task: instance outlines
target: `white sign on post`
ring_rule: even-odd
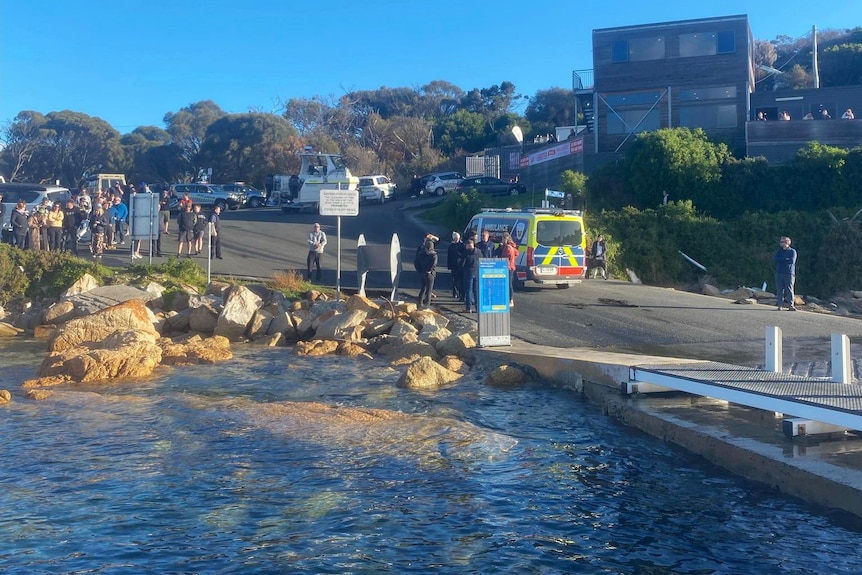
[[[336,299],[340,302],[341,285],[341,216],[358,216],[359,212],[359,194],[357,190],[322,189],[320,192],[319,211],[320,215],[327,216],[337,216],[337,264]]]
[[[319,214],[325,216],[358,216],[359,212],[359,194],[358,190],[350,190],[322,189],[320,193]]]

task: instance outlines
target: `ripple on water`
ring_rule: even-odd
[[[712,468],[697,458],[619,425],[570,392],[531,385],[511,390],[486,388],[472,379],[435,393],[417,393],[395,387],[398,373],[379,362],[294,357],[283,350],[244,347],[226,364],[161,371],[155,378],[118,385],[65,388],[43,403],[17,399],[0,411],[4,466],[0,476],[0,537],[5,543],[0,555],[6,573],[98,572],[103,573],[382,573],[568,573],[572,572],[728,574],[858,573],[856,546],[861,529],[856,522],[820,512]],[[0,357],[19,377],[33,358],[33,351],[3,348]]]

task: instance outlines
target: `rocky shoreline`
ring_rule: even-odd
[[[481,376],[491,385],[512,385],[526,380],[527,374],[522,369],[507,365],[481,365],[475,352],[477,336],[474,323],[459,316],[449,317],[432,309],[418,309],[416,304],[372,299],[356,295],[335,301],[316,291],[309,291],[302,300],[288,300],[282,293],[259,284],[245,285],[219,281],[210,282],[203,294],[191,287],[165,298],[165,288],[153,281],[144,286],[98,286],[92,277],[84,276],[55,301],[21,302],[13,313],[0,312],[0,336],[26,335],[45,340],[48,353],[39,366],[36,378],[21,383],[25,398],[36,400],[49,399],[55,386],[118,381],[149,376],[163,366],[179,366],[226,361],[233,357],[231,345],[248,344],[292,348],[291,354],[314,356],[334,354],[354,358],[382,357],[402,372],[398,387],[428,390],[455,383],[467,373]],[[0,403],[12,400],[13,393],[0,389]]]

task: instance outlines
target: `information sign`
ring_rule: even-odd
[[[358,216],[359,212],[359,192],[355,190],[322,189],[320,193],[319,214],[325,216]]]
[[[511,345],[509,314],[510,291],[508,261],[503,259],[490,259],[482,258],[479,262],[478,287],[478,317],[479,347]]]

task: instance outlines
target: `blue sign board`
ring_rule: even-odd
[[[509,311],[510,293],[508,261],[504,259],[480,259],[479,266],[478,286],[479,296],[479,313],[505,313]]]

